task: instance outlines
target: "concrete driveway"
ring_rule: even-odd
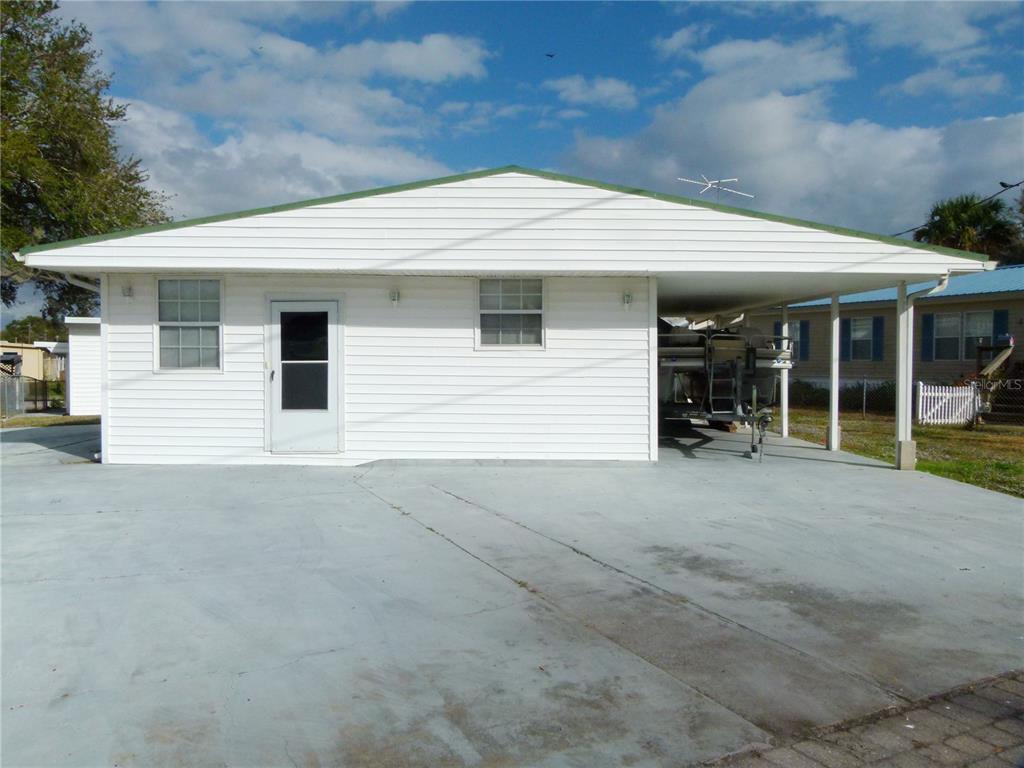
[[[659,465],[380,463],[355,469],[103,466],[87,462],[99,443],[96,426],[3,431],[3,724],[3,765],[596,766],[691,764],[757,743],[785,743],[807,730],[1021,666],[1024,632],[1021,501],[924,474],[899,472],[847,454],[831,455],[805,443],[774,441],[761,465],[743,457],[744,436],[698,431],[665,443]]]

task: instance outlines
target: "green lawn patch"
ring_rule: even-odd
[[[954,426],[915,426],[913,432],[917,445],[917,469],[926,472],[1024,498],[1024,426],[982,425],[972,429]],[[842,449],[850,452],[891,463],[895,460],[895,421],[893,416],[872,414],[840,415]],[[793,437],[824,445],[827,426],[827,411],[814,408],[793,408],[790,412],[790,433]]]

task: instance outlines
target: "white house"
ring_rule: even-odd
[[[100,319],[89,317],[66,317],[65,322],[68,332],[68,347],[66,383],[67,389],[67,409],[69,415],[98,415],[101,411],[101,352]]]
[[[100,341],[104,461],[123,463],[311,463],[349,465],[385,458],[460,458],[653,460],[657,459],[657,315],[708,316],[980,270],[981,256],[517,167],[506,168],[34,247],[18,255],[31,267],[100,278],[102,313]]]

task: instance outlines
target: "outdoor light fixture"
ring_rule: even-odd
[[[398,289],[391,289],[389,293],[389,297],[392,305],[397,307],[400,299],[400,293]]]
[[[121,293],[123,297],[133,297],[133,287],[130,283],[126,285],[122,285],[121,289]]]
[[[632,304],[633,298],[632,294],[628,291],[623,293],[622,301],[623,299],[623,305],[627,308]]]

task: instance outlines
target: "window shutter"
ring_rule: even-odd
[[[1008,310],[997,310],[993,311],[993,345],[1003,343],[1009,335],[1009,325]]]
[[[851,322],[851,318],[842,318],[840,321],[840,360],[849,362],[851,354],[852,337]]]
[[[931,362],[934,358],[934,314],[928,313],[922,315],[921,361],[926,362]]]
[[[773,335],[777,337],[781,336],[782,332],[781,330],[782,326],[781,321],[775,321],[773,327]]]
[[[884,316],[874,316],[872,320],[872,361],[882,361],[884,354]]]
[[[809,358],[810,345],[809,320],[801,320],[799,323],[799,344],[798,355],[800,361],[807,361]]]

